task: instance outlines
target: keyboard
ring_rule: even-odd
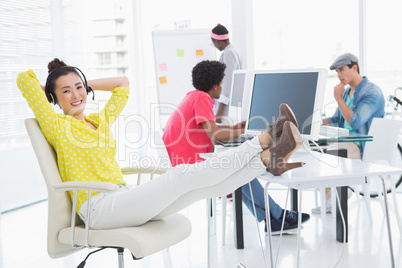
[[[225,147],[229,147],[238,146],[244,142],[252,139],[256,136],[255,135],[245,134],[241,134],[240,137],[234,138],[227,140],[216,140],[215,143],[217,145],[221,145]]]
[[[347,136],[349,135],[349,131],[348,129],[331,126],[323,125],[320,128],[320,135],[326,137],[338,137]]]

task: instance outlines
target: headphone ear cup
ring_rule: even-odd
[[[89,86],[87,86],[86,88],[87,96],[91,91],[93,95],[92,99],[94,100],[94,90]]]
[[[50,92],[48,99],[48,100],[51,104],[55,104],[55,101],[53,96]]]

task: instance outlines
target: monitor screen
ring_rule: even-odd
[[[231,94],[231,98],[230,105],[234,107],[241,107],[242,105],[243,95],[245,83],[246,73],[242,71],[238,71],[233,73],[232,83]]]
[[[250,70],[244,69],[239,70],[234,70],[232,76],[231,95],[229,109],[229,116],[232,120],[234,124],[243,121],[247,120],[248,106],[248,101],[251,90],[251,86],[250,85],[251,81],[253,72]]]
[[[325,89],[326,73],[326,69],[305,69],[301,70],[291,70],[269,71],[255,72],[253,81],[251,95],[249,99],[249,110],[246,131],[247,134],[256,134],[260,132],[279,115],[279,105],[286,102],[292,109],[298,121],[298,127],[300,132],[303,136],[303,138],[317,140],[319,136],[319,131],[321,123],[321,111]]]

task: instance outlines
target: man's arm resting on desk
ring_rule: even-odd
[[[239,137],[240,135],[244,133],[244,128],[240,127],[243,126],[245,122],[242,122],[234,126],[219,126],[213,121],[206,121],[201,123],[206,132],[206,133],[210,139],[214,141],[217,140],[226,140]]]

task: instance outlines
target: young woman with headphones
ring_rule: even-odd
[[[30,70],[19,74],[17,78],[17,84],[19,88],[38,121],[42,131],[47,140],[56,151],[59,170],[63,181],[96,181],[112,183],[120,186],[119,190],[107,194],[94,192],[91,201],[92,206],[90,227],[96,229],[116,228],[141,225],[151,220],[160,219],[173,214],[199,200],[214,196],[221,196],[233,191],[268,170],[276,176],[290,169],[301,166],[301,163],[287,163],[287,159],[302,142],[301,136],[296,127],[291,121],[295,119],[291,110],[281,112],[273,127],[251,140],[236,148],[221,153],[203,162],[191,165],[179,165],[147,183],[137,186],[127,186],[123,179],[123,175],[115,158],[117,149],[110,128],[127,103],[129,92],[129,83],[126,77],[100,79],[87,81],[78,68],[69,66],[56,58],[49,65],[49,73],[44,92],[34,72]],[[91,89],[111,91],[112,95],[103,109],[98,113],[84,114],[87,96]],[[77,212],[85,222],[87,204],[86,191],[78,191]],[[57,114],[49,102],[59,105],[65,114]],[[279,138],[274,145],[271,135]]]

